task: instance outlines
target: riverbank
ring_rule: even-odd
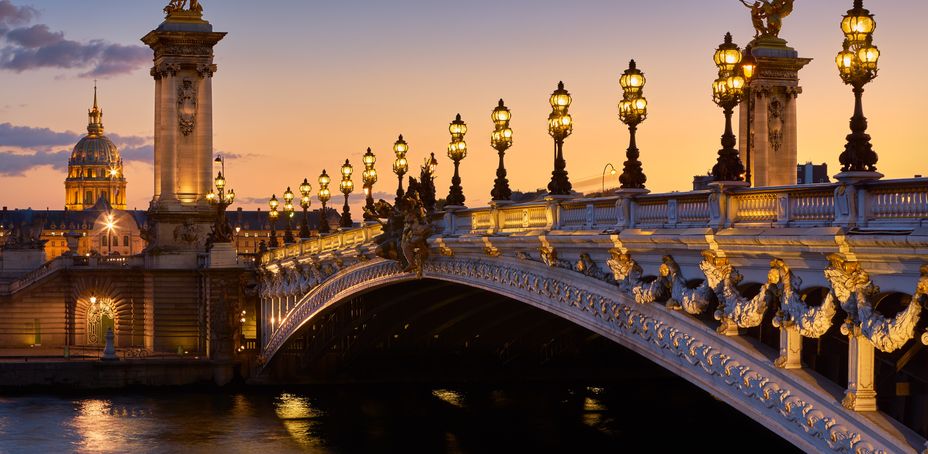
[[[188,358],[166,358],[124,359],[116,361],[105,361],[89,359],[69,359],[38,357],[26,357],[25,360],[0,360],[0,388],[8,390],[19,389],[63,389],[81,390],[120,389],[134,387],[155,387],[201,385],[227,385],[236,375],[240,364],[230,361],[218,361]]]

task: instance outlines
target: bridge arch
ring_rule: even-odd
[[[474,287],[508,297],[556,315],[609,339],[639,354],[703,389],[806,451],[890,452],[899,449],[899,434],[891,428],[874,424],[869,417],[844,409],[839,401],[843,389],[805,372],[797,373],[774,367],[773,353],[746,338],[718,336],[712,328],[691,317],[658,304],[637,304],[632,296],[621,292],[617,286],[576,272],[528,260],[474,257],[441,257],[425,262],[422,277]],[[374,258],[342,269],[303,296],[267,339],[261,360],[266,364],[300,328],[326,309],[372,290],[417,279],[416,274],[403,272],[395,262]]]

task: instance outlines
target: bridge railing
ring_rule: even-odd
[[[551,198],[541,201],[460,210],[445,214],[442,221],[444,235],[476,235],[526,233],[541,231],[606,231],[627,229],[757,227],[805,227],[914,228],[928,220],[928,179],[913,179],[876,181],[855,185],[835,183],[758,188],[745,188],[650,194],[634,194],[592,198]]]
[[[85,256],[76,255],[72,256],[60,256],[48,262],[18,279],[9,283],[7,293],[15,293],[27,287],[60,270],[73,268],[88,269],[116,269],[134,267],[140,267],[144,265],[144,257],[140,256]]]
[[[284,259],[312,255],[353,248],[367,243],[382,232],[382,226],[378,223],[370,223],[353,229],[340,231],[333,234],[304,240],[272,250],[261,256],[261,263],[265,264]]]

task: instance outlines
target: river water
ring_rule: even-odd
[[[0,396],[0,453],[120,452],[191,453],[366,452],[656,452],[711,449],[715,452],[744,452],[739,439],[770,452],[790,452],[794,449],[770,432],[693,387],[664,382],[607,384],[601,387],[559,383],[450,386],[406,385],[361,385],[225,391],[183,390],[109,394]]]

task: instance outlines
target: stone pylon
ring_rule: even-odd
[[[141,39],[154,50],[154,64],[151,73],[155,81],[155,114],[154,195],[150,210],[148,237],[150,255],[162,264],[151,264],[156,267],[187,268],[196,266],[195,252],[205,252],[205,242],[216,215],[206,198],[212,186],[213,137],[212,124],[212,78],[217,69],[213,62],[213,48],[226,34],[213,31],[212,25],[202,19],[202,8],[187,10],[177,8],[169,12],[162,25]]]
[[[799,84],[798,72],[812,60],[798,57],[798,52],[787,45],[785,40],[763,35],[751,42],[752,52],[758,63],[757,72],[751,84],[750,97],[740,104],[739,127],[739,149],[742,161],[750,173],[753,186],[759,187],[768,186],[795,185],[797,181],[797,99],[802,90]],[[749,157],[747,152],[749,141],[751,150]]]

